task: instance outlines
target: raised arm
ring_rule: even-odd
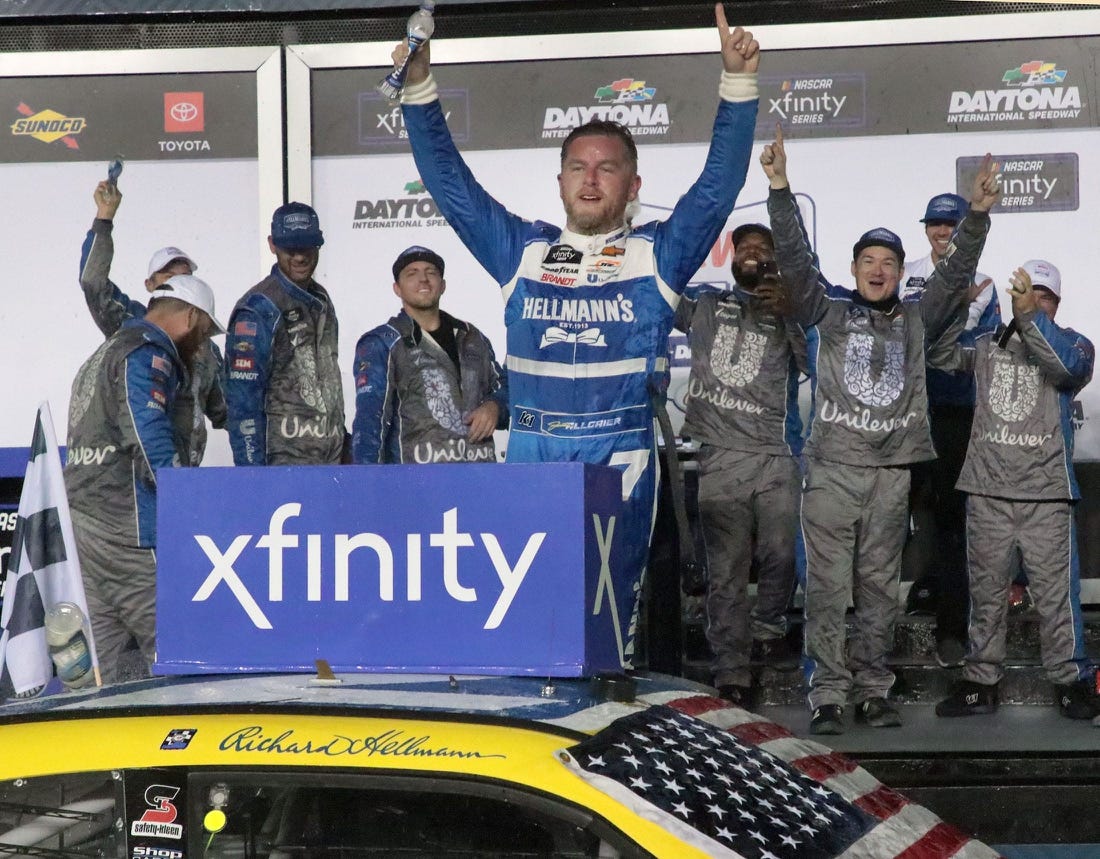
[[[721,231],[744,184],[750,160],[759,99],[757,78],[760,56],[759,45],[751,33],[740,27],[730,29],[721,3],[715,5],[715,17],[723,66],[719,89],[720,102],[705,163],[701,174],[677,204],[669,218],[657,227],[655,246],[659,275],[674,291],[680,292],[702,263]]]
[[[113,220],[121,202],[122,194],[105,180],[98,183],[93,195],[96,206],[96,217],[84,240],[81,250],[79,280],[89,310],[95,323],[104,335],[110,337],[126,319],[143,317],[146,307],[126,295],[108,278],[113,260]]]
[[[1041,309],[1028,272],[1019,267],[1010,278],[1013,318],[1018,332],[1029,352],[1038,362],[1042,373],[1059,389],[1074,391],[1081,390],[1090,380],[1094,369],[1095,351],[1092,343],[1085,337],[1070,329],[1061,328]]]
[[[436,83],[430,72],[430,41],[418,49],[410,63],[402,98],[402,109],[413,154],[421,179],[443,214],[466,246],[499,285],[509,281],[519,265],[529,224],[508,211],[481,187],[472,174],[453,143],[438,97]],[[393,56],[396,65],[408,54],[407,42],[394,47]]]
[[[930,338],[937,338],[951,322],[957,310],[967,301],[990,224],[989,211],[999,198],[1000,189],[996,166],[991,155],[987,153],[972,186],[970,208],[953,237],[953,247],[936,266],[926,284],[920,300],[921,315]]]
[[[770,185],[768,209],[782,281],[789,293],[793,319],[803,326],[815,325],[825,313],[828,305],[828,292],[831,286],[820,271],[820,262],[812,247],[787,177],[787,157],[781,126],[777,123],[775,140],[763,148],[759,161]]]

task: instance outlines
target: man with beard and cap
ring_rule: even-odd
[[[213,333],[225,333],[215,314],[213,293],[207,284],[192,275],[174,275],[152,291],[144,317],[127,320],[81,367],[75,379],[70,402],[65,479],[94,638],[105,681],[118,678],[118,658],[133,635],[148,665],[154,660],[157,469],[188,465],[187,450],[173,426],[172,415],[180,391],[189,385],[190,365]]]
[[[105,180],[98,183],[94,193],[96,216],[82,246],[79,279],[90,312],[96,324],[106,337],[112,336],[126,320],[143,316],[147,307],[121,291],[109,278],[114,255],[113,221],[123,198],[116,185]],[[189,465],[200,465],[207,442],[206,417],[215,429],[224,429],[227,415],[222,380],[222,355],[213,340],[206,340],[193,359],[190,385],[178,395],[173,417],[177,432],[185,445]],[[145,289],[150,293],[176,274],[194,274],[198,267],[192,257],[178,247],[168,246],[156,250],[148,263]]]
[[[704,289],[693,300],[685,296],[678,307],[675,326],[688,334],[692,357],[683,434],[699,442],[699,507],[707,553],[706,634],[713,657],[713,681],[722,697],[748,709],[756,704],[749,654],[758,649],[764,663],[779,669],[796,669],[799,655],[787,643],[787,610],[796,580],[795,553],[801,476],[797,461],[802,444],[798,398],[799,372],[805,368],[806,340],[801,330],[783,317],[784,290],[780,287],[771,229],[761,224],[744,224],[733,230],[733,290]],[[750,612],[747,588],[752,567],[757,570],[757,599]]]
[[[929,365],[926,376],[930,426],[937,459],[914,466],[912,473],[912,518],[915,529],[926,529],[926,534],[915,533],[916,557],[923,558],[925,573],[916,575],[905,606],[910,613],[930,610],[936,614],[936,661],[943,667],[961,666],[966,642],[968,605],[965,539],[965,497],[954,488],[965,457],[974,411],[975,386],[972,373],[950,373]],[[906,278],[899,292],[902,299],[919,296],[936,267],[948,255],[956,228],[969,209],[965,198],[953,193],[941,193],[929,199],[922,219],[931,254],[906,265]],[[1000,312],[993,281],[986,274],[976,273],[967,295],[967,302],[957,311],[965,330],[993,330],[1000,322]]]
[[[446,288],[443,259],[429,248],[413,246],[403,251],[393,263],[393,290],[402,302],[402,311],[386,323],[362,335],[356,347],[354,366],[356,403],[351,452],[355,463],[496,462],[493,431],[507,428],[508,405],[506,380],[487,338],[475,327],[440,310],[440,299]]]
[[[328,292],[313,279],[324,238],[316,211],[306,204],[292,201],[274,210],[268,244],[276,259],[269,276],[248,291],[236,304],[230,318],[226,342],[225,388],[229,415],[227,425],[235,465],[319,465],[345,462],[346,438],[342,384],[338,364],[338,322]]]
[[[801,522],[806,549],[805,644],[809,675],[810,732],[833,735],[844,731],[843,708],[851,699],[857,720],[875,728],[901,725],[900,713],[887,697],[896,678],[887,664],[898,608],[900,561],[907,530],[910,465],[935,457],[928,427],[925,381],[926,351],[934,347],[967,295],[989,226],[988,210],[1000,198],[992,156],[986,156],[973,186],[970,211],[957,230],[954,250],[936,268],[919,299],[901,301],[897,292],[904,273],[904,249],[896,233],[881,227],[867,231],[855,242],[851,267],[856,293],[829,292],[788,182],[782,132],[778,127],[775,141],[764,147],[760,160],[770,185],[768,207],[780,270],[791,296],[792,317],[804,327],[815,326],[817,338],[808,355],[816,407],[806,447]],[[852,638],[846,652],[846,610],[851,598],[855,605]]]
[[[1055,703],[1063,717],[1088,720],[1100,713],[1094,666],[1086,653],[1080,601],[1080,567],[1074,511],[1080,496],[1073,465],[1074,428],[1072,415],[1074,398],[1091,379],[1095,361],[1095,348],[1088,338],[1055,322],[1061,298],[1061,272],[1047,260],[1028,260],[1010,276],[1012,321],[994,332],[963,334],[953,356],[955,367],[973,371],[977,388],[973,429],[957,488],[966,493],[966,529],[970,603],[969,641],[962,676],[949,697],[936,705],[937,716],[956,717],[993,712],[999,704],[998,684],[1004,673],[1009,586],[1019,557],[1029,578],[1039,622],[1042,664],[1055,689]]]

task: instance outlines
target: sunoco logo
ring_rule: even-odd
[[[421,180],[417,179],[405,184],[403,196],[390,199],[364,200],[357,201],[351,229],[364,229],[406,227],[435,227],[446,226],[447,222],[442,216],[433,198],[429,196]]]
[[[665,135],[671,125],[667,103],[655,103],[656,88],[646,85],[645,81],[623,78],[597,88],[593,97],[598,103],[590,106],[550,107],[546,109],[542,134],[543,139],[566,138],[571,130],[593,119],[616,121],[628,127],[634,135]]]
[[[1080,115],[1082,104],[1079,89],[1075,86],[1062,86],[1068,74],[1066,70],[1057,68],[1055,62],[1031,61],[1005,71],[1002,77],[1002,89],[952,92],[947,120],[952,123],[971,122],[1023,122],[1054,119],[1075,119]]]
[[[80,149],[74,136],[82,132],[86,127],[86,119],[82,117],[69,117],[50,109],[36,112],[22,101],[16,109],[24,118],[15,121],[11,126],[12,134],[18,136],[28,136],[45,143],[51,143],[59,140],[69,149]]]

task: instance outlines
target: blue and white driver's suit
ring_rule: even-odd
[[[477,183],[455,147],[438,100],[434,78],[404,89],[404,120],[422,182],[468,249],[501,287],[504,300],[511,415],[507,462],[576,461],[610,465],[623,469],[623,520],[615,530],[621,581],[632,582],[631,592],[614,594],[618,625],[631,618],[623,649],[624,664],[630,664],[640,591],[655,513],[657,470],[652,395],[664,390],[667,379],[667,342],[680,295],[720,234],[747,174],[758,104],[755,74],[724,74],[711,144],[703,171],[666,221],[634,226],[627,224],[605,235],[582,235],[540,221],[530,222],[507,211]]]

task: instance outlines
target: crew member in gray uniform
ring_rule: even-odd
[[[794,318],[804,326],[817,326],[817,342],[808,354],[815,390],[815,413],[807,445],[801,516],[807,556],[805,648],[808,659],[812,734],[843,732],[843,707],[851,697],[858,720],[877,728],[900,725],[900,714],[887,697],[895,678],[886,663],[897,613],[901,554],[906,534],[910,464],[934,457],[928,425],[924,355],[964,301],[989,227],[988,211],[997,198],[992,159],[987,156],[975,182],[970,213],[959,226],[955,249],[930,277],[919,300],[902,302],[897,295],[904,268],[904,249],[898,236],[884,227],[867,231],[854,245],[851,272],[856,282],[856,294],[829,289],[822,277],[788,181],[782,135],[778,130],[775,142],[766,146],[760,158],[771,187],[768,206],[780,270],[791,295]],[[848,660],[845,655],[845,614],[850,596],[854,597],[855,615]]]
[[[79,280],[90,312],[96,324],[107,338],[113,335],[126,320],[144,316],[147,307],[125,294],[108,278],[114,255],[113,221],[123,197],[117,186],[104,180],[98,183],[94,193],[97,212],[82,246]],[[207,442],[206,416],[216,430],[224,428],[227,414],[224,392],[222,386],[222,355],[216,344],[208,338],[193,358],[189,386],[181,391],[177,399],[173,419],[190,465],[201,464]],[[190,255],[177,247],[169,246],[157,250],[150,259],[145,287],[150,293],[175,274],[192,274],[199,268]]]
[[[509,410],[505,377],[488,339],[473,325],[456,319],[440,309],[440,299],[446,288],[443,259],[429,248],[413,246],[403,251],[393,263],[394,291],[402,303],[402,311],[386,323],[364,334],[357,344],[354,364],[356,411],[353,423],[352,450],[354,463],[496,462],[493,431],[507,428]]]
[[[914,557],[922,561],[923,572],[916,575],[905,605],[910,614],[929,609],[936,614],[936,661],[942,667],[961,666],[965,652],[968,606],[965,539],[965,498],[955,487],[965,456],[974,412],[975,392],[973,374],[946,372],[929,365],[926,376],[930,426],[937,459],[913,468],[911,494]],[[903,300],[921,294],[925,283],[949,250],[955,229],[967,212],[967,201],[955,193],[941,193],[929,199],[922,222],[931,254],[906,265],[906,277],[899,294]],[[1001,321],[993,279],[976,272],[964,306],[959,311],[965,329],[993,330]]]
[[[796,668],[799,660],[787,647],[787,611],[795,583],[795,550],[801,477],[796,458],[800,454],[802,425],[797,403],[800,368],[805,368],[806,340],[799,326],[787,322],[779,311],[782,301],[771,230],[762,224],[744,224],[733,230],[732,290],[703,289],[694,299],[683,297],[677,310],[675,326],[689,335],[692,359],[682,434],[699,442],[699,507],[707,553],[706,636],[713,655],[714,684],[722,697],[750,710],[755,704],[754,678],[750,666],[751,648],[757,646],[766,662],[778,668]],[[754,561],[757,569],[757,597],[750,614],[747,586]]]
[[[118,680],[118,659],[132,635],[149,665],[155,658],[156,469],[187,465],[187,450],[174,428],[171,416],[180,390],[187,388],[190,363],[212,333],[224,331],[215,316],[213,294],[208,285],[190,274],[174,275],[151,293],[149,306],[142,318],[129,319],[81,366],[73,385],[70,403],[65,479],[94,639],[105,681]]]
[[[1080,496],[1073,465],[1072,399],[1092,378],[1095,355],[1093,344],[1083,335],[1054,323],[1062,293],[1059,269],[1045,260],[1028,260],[1010,276],[1013,318],[1008,326],[961,342],[954,354],[957,366],[974,369],[978,390],[972,435],[957,488],[967,493],[967,547],[971,608],[968,648],[962,678],[950,696],[936,705],[936,715],[952,717],[994,712],[999,702],[998,684],[1003,675],[1009,586],[1015,571],[1014,555],[1018,552],[1028,576],[1039,619],[1042,661],[1062,716],[1086,720],[1100,713],[1095,687],[1095,669],[1085,652],[1080,600],[1080,570],[1074,514]]]
[[[226,342],[226,394],[229,416],[227,425],[235,465],[335,464],[348,460],[342,384],[338,364],[338,322],[329,294],[313,277],[324,238],[316,212],[306,204],[291,201],[274,211],[268,243],[277,260],[269,276],[247,292],[237,303],[230,318]]]

